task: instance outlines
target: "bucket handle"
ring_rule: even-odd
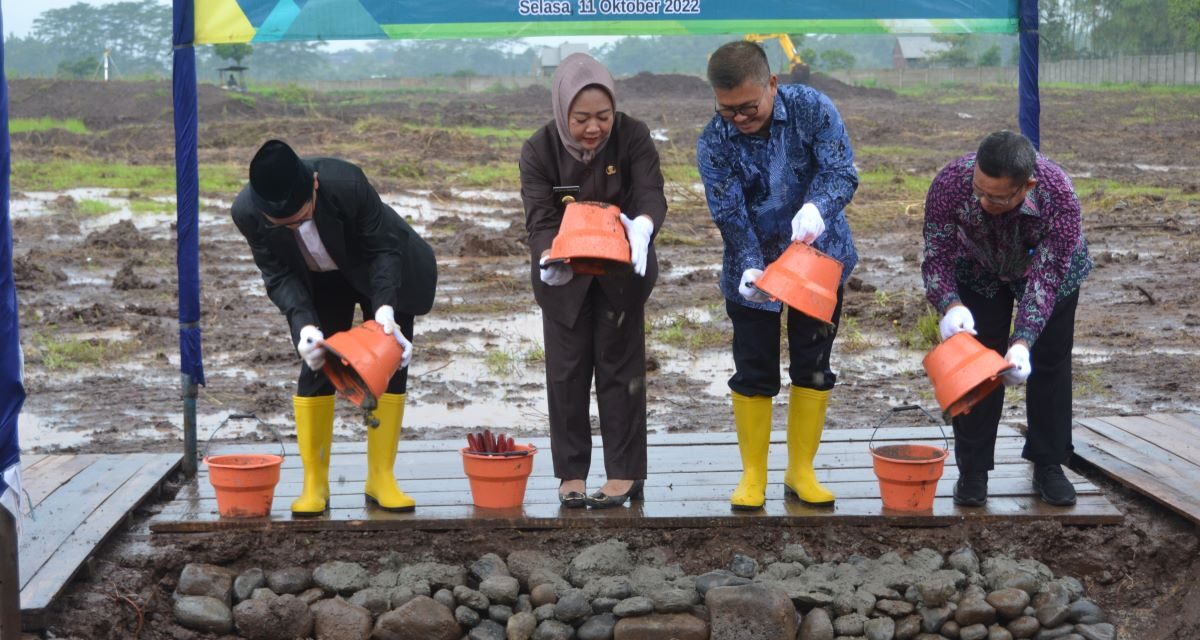
[[[203,454],[200,459],[204,460],[207,459],[213,437],[232,420],[247,420],[252,419],[264,426],[274,435],[281,448],[281,457],[286,459],[286,450],[281,435],[275,427],[267,423],[257,416],[254,412],[249,413],[230,413],[212,432],[206,441]]]
[[[945,421],[937,419],[928,411],[919,405],[915,404],[905,404],[891,407],[890,411],[882,416],[879,421],[874,427],[869,442],[869,449],[873,452],[875,451],[874,442],[874,438],[878,430],[887,420],[889,416],[906,411],[919,411],[925,415],[930,421],[937,425],[946,444],[945,450],[949,451],[950,445],[943,426]]]

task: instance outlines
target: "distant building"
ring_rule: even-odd
[[[947,43],[934,41],[931,36],[901,36],[896,38],[893,50],[893,68],[897,69],[914,68],[930,68],[930,58],[936,54],[949,50],[951,46]]]
[[[552,75],[563,59],[574,53],[590,53],[587,44],[567,42],[555,47],[545,46],[541,48],[535,63],[534,76],[548,76]]]

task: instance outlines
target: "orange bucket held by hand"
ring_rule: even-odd
[[[830,324],[837,305],[837,291],[843,271],[842,263],[805,243],[793,242],[778,259],[766,267],[763,274],[754,285],[771,296],[773,300],[779,300],[799,312]]]
[[[986,347],[969,333],[960,332],[947,339],[932,350],[923,360],[923,365],[934,388],[936,398],[940,406],[953,417],[966,413],[1001,385],[1000,375],[1010,368],[1008,362],[997,352]]]
[[[384,333],[382,326],[372,320],[368,320],[360,325],[349,330],[337,333],[325,340],[322,344],[328,352],[323,370],[340,394],[364,410],[374,409],[380,396],[385,393],[390,379],[399,367],[403,356],[403,350],[393,335]]]
[[[630,248],[624,227],[620,220],[620,210],[616,206],[599,202],[573,202],[566,205],[559,231],[553,241],[548,262],[566,261],[576,274],[601,275],[629,267],[632,262]]]

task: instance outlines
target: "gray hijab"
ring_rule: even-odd
[[[613,79],[608,70],[589,55],[582,53],[568,55],[560,64],[553,75],[553,112],[556,125],[562,143],[570,155],[580,162],[587,163],[607,144],[608,139],[603,140],[595,150],[585,150],[571,135],[568,121],[571,104],[579,93],[587,87],[595,85],[604,89],[612,101],[615,112],[616,105]]]

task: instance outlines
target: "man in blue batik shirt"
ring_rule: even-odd
[[[792,242],[806,242],[843,263],[843,285],[858,260],[844,210],[859,185],[850,142],[842,119],[828,97],[806,85],[779,85],[760,46],[745,40],[722,45],[709,59],[708,77],[716,98],[716,114],[698,139],[697,160],[711,214],[723,237],[725,248],[720,286],[734,330],[733,351],[736,372],[729,381],[743,471],[742,478],[730,499],[733,509],[760,509],[764,505],[773,398],[779,393],[781,306],[753,285],[768,264],[776,260]],[[821,438],[829,395],[837,378],[830,368],[830,355],[841,313],[843,289],[840,285],[831,325],[789,309],[787,321],[791,381],[788,418],[788,465],[784,480],[784,496],[819,505],[831,505],[836,497],[817,481],[812,464]]]

